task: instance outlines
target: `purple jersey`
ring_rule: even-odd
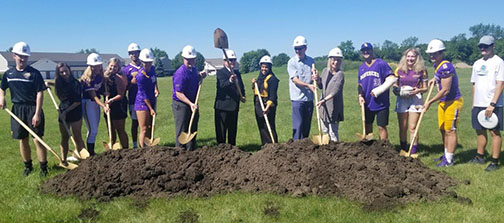
[[[137,66],[130,64],[129,64],[123,68],[122,71],[123,74],[126,75],[128,82],[128,94],[129,104],[131,105],[135,104],[135,102],[138,86],[137,88],[137,84],[135,84],[131,83],[131,80],[136,77],[137,74],[140,69],[140,66],[137,67]]]
[[[195,102],[195,100],[199,84],[200,79],[200,75],[198,73],[196,68],[194,67],[190,71],[183,63],[173,75],[173,92],[172,96],[173,100],[180,101],[176,95],[176,92],[182,92],[191,102]]]
[[[425,71],[418,72],[418,73],[413,70],[408,70],[408,72],[406,72],[402,70],[396,69],[395,74],[395,76],[399,78],[399,85],[400,87],[405,86],[409,86],[417,88],[421,87],[421,83],[425,81],[428,81],[427,72]]]
[[[358,74],[358,84],[362,86],[365,102],[367,107],[372,111],[376,111],[384,109],[389,107],[389,90],[386,91],[376,98],[370,94],[373,89],[379,86],[384,83],[386,78],[390,75],[393,75],[393,71],[387,63],[380,59],[374,59],[372,63],[368,64],[365,62],[360,66]]]
[[[135,100],[135,111],[142,111],[149,110],[144,100],[148,99],[152,107],[155,108],[156,100],[154,90],[155,90],[156,78],[155,69],[153,65],[148,73],[143,67],[139,70],[137,76],[136,74],[136,78],[138,89],[137,94]]]
[[[440,91],[442,88],[441,83],[441,79],[450,77],[451,76],[453,77],[451,83],[451,85],[449,93],[445,96],[440,99],[442,102],[455,100],[460,98],[462,96],[460,90],[459,91],[458,77],[454,67],[449,61],[445,60],[438,65],[434,65],[435,71],[435,78],[438,85]]]
[[[83,99],[92,99],[88,93],[90,91],[95,91],[98,98],[100,98],[100,94],[99,89],[100,91],[103,81],[103,77],[99,75],[96,75],[89,83],[81,80],[83,95]]]

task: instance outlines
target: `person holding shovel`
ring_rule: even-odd
[[[338,130],[340,122],[344,120],[343,107],[343,96],[344,74],[341,68],[343,57],[342,51],[338,48],[334,48],[329,53],[327,67],[323,69],[321,77],[318,77],[317,86],[322,89],[322,94],[317,105],[319,107],[322,124],[322,131],[329,134],[330,140],[337,143],[339,140]]]
[[[237,126],[240,101],[245,103],[245,91],[241,75],[238,71],[235,70],[236,56],[234,51],[230,50],[226,50],[226,52],[229,62],[226,59],[225,55],[223,55],[224,63],[224,67],[218,70],[216,75],[217,77],[216,87],[217,91],[214,106],[215,111],[214,115],[215,121],[215,127],[217,143],[226,143],[226,134],[227,136],[227,144],[236,145]],[[239,88],[236,87],[235,80],[238,84]],[[232,70],[234,71],[234,75],[232,74]]]
[[[278,139],[276,131],[275,119],[276,115],[276,108],[278,104],[277,99],[277,95],[279,80],[272,71],[272,62],[270,56],[265,55],[260,60],[260,70],[258,78],[252,78],[252,87],[254,94],[254,100],[255,114],[256,120],[259,130],[262,145],[265,145],[267,143],[272,143],[273,141],[278,143]],[[267,117],[269,123],[271,128],[271,135],[268,129],[266,124],[265,117]],[[262,103],[266,105],[263,112],[262,107],[259,103]],[[255,89],[255,84],[257,82],[258,90]],[[271,137],[273,134],[273,140]]]
[[[69,146],[68,142],[70,137],[66,129],[66,125],[71,130],[78,150],[84,149],[86,148],[81,134],[82,120],[82,97],[81,86],[78,80],[74,77],[70,68],[66,63],[59,63],[56,67],[54,84],[57,96],[60,102],[59,109],[59,115],[58,119],[61,136],[60,144],[62,156],[62,162],[65,166],[67,163],[67,155],[69,150]]]
[[[454,165],[453,158],[457,143],[457,124],[459,120],[460,114],[464,101],[461,93],[459,89],[458,78],[454,66],[449,61],[444,59],[444,55],[445,47],[443,42],[439,39],[435,39],[430,41],[427,47],[426,54],[427,52],[434,67],[434,78],[428,81],[429,86],[433,84],[437,83],[439,92],[426,102],[422,112],[426,112],[434,102],[439,101],[438,108],[438,124],[442,137],[445,149],[444,155],[440,159],[441,162],[436,166],[441,167],[446,167]]]
[[[293,140],[297,140],[309,137],[313,112],[314,86],[312,83],[312,66],[314,63],[314,59],[306,55],[307,45],[306,37],[298,36],[294,39],[293,46],[296,54],[297,55],[289,59],[287,67],[289,75],[289,90],[292,108],[292,118]]]
[[[410,131],[410,137],[413,137],[423,106],[423,101],[422,94],[427,91],[427,84],[428,80],[427,71],[425,67],[423,58],[418,49],[412,48],[408,48],[404,53],[395,72],[395,76],[399,79],[393,88],[393,92],[397,97],[395,110],[397,113],[399,125],[399,137],[401,150],[408,151],[407,142],[407,132]],[[411,148],[410,154],[416,154],[418,147],[418,136],[412,141],[410,140],[413,145]]]
[[[43,100],[43,92],[46,88],[43,78],[39,71],[28,65],[28,59],[31,54],[29,45],[24,42],[17,42],[12,49],[12,56],[16,63],[15,67],[10,68],[3,74],[0,89],[0,108],[5,109],[7,106],[5,99],[6,90],[10,88],[11,100],[13,104],[12,111],[18,117],[36,133],[39,137],[43,137],[44,133],[44,124],[45,120],[42,108]],[[11,128],[12,138],[19,140],[20,153],[24,163],[25,169],[22,175],[27,176],[33,171],[31,156],[31,149],[29,143],[28,132],[12,118],[11,121]],[[33,139],[35,144],[40,166],[40,177],[48,176],[47,163],[47,150],[42,146],[38,140]]]
[[[90,53],[87,58],[87,64],[88,66],[80,78],[80,82],[82,87],[83,95],[82,103],[83,109],[83,115],[87,129],[87,148],[90,155],[92,156],[96,155],[95,150],[95,142],[98,131],[100,117],[101,107],[106,114],[108,111],[108,109],[104,103],[100,99],[100,89],[102,85],[104,76],[103,71],[103,60],[101,56],[95,53]]]
[[[196,134],[191,140],[185,144],[179,143],[179,136],[184,132],[196,132],[198,127],[199,111],[196,99],[199,85],[202,79],[206,77],[206,71],[198,72],[195,66],[195,60],[197,53],[193,46],[187,45],[182,50],[183,63],[173,75],[173,79],[172,110],[174,115],[175,127],[175,134],[176,146],[190,151],[196,149]],[[190,119],[194,111],[195,113],[191,127],[189,127]]]
[[[131,136],[133,144],[133,148],[137,148],[138,146],[137,140],[138,136],[138,119],[136,115],[136,111],[134,109],[135,100],[137,92],[137,84],[133,82],[141,67],[141,62],[139,59],[139,55],[141,50],[139,45],[135,43],[131,43],[128,47],[128,54],[131,61],[129,64],[123,67],[122,72],[127,77],[128,85],[127,89],[128,93],[128,107],[131,119]]]
[[[155,68],[152,64],[154,60],[154,56],[150,49],[143,49],[140,53],[139,58],[142,62],[142,66],[139,71],[135,78],[135,81],[138,87],[137,94],[135,100],[135,109],[138,119],[140,129],[140,133],[138,139],[139,146],[142,148],[145,146],[145,137],[150,138],[151,131],[152,125],[152,118],[156,113],[156,92],[158,92],[157,87],[157,80],[155,70]]]
[[[127,134],[125,130],[125,120],[127,116],[127,110],[128,102],[125,93],[127,85],[127,76],[120,74],[121,63],[118,58],[112,57],[108,62],[108,66],[104,74],[105,79],[104,84],[106,95],[108,92],[108,101],[106,97],[104,103],[109,106],[111,123],[112,139],[111,143],[114,144],[116,140],[116,132],[117,134],[121,145],[123,149],[128,148],[129,143]],[[106,114],[104,114],[106,121],[107,117]]]
[[[495,40],[492,36],[483,36],[480,40],[478,44],[482,57],[474,63],[471,78],[473,85],[473,97],[472,120],[472,127],[476,130],[477,136],[477,151],[476,156],[469,162],[479,164],[485,164],[484,155],[487,142],[487,130],[490,132],[492,140],[492,154],[491,161],[485,170],[488,171],[493,171],[498,169],[498,162],[502,140],[501,132],[503,129],[502,119],[503,115],[502,111],[503,105],[502,93],[504,85],[504,62],[499,56],[494,54]],[[489,117],[494,113],[498,119],[497,127],[491,129],[484,128],[478,121],[478,115],[481,111],[485,111],[485,117]]]
[[[376,116],[380,137],[383,140],[388,140],[388,134],[387,127],[389,119],[389,108],[390,104],[389,99],[389,89],[397,80],[388,64],[382,60],[374,57],[372,44],[366,42],[361,45],[360,50],[365,61],[360,67],[358,71],[358,95],[359,103],[364,106],[365,120],[365,135],[372,133],[373,129],[372,125]]]

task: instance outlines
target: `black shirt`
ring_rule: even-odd
[[[71,80],[68,82],[63,79],[64,78],[59,78],[56,80],[55,87],[57,94],[57,95],[60,100],[60,111],[64,111],[74,103],[77,102],[81,102],[82,97],[81,92],[81,88],[80,84],[75,78],[71,77]]]
[[[12,102],[16,104],[36,104],[36,99],[37,93],[46,89],[44,81],[39,71],[34,68],[28,65],[23,71],[18,71],[15,67],[7,70],[3,75],[1,85],[1,89],[5,91],[8,88],[10,88],[11,98]]]

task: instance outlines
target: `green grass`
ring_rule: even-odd
[[[0,222],[177,222],[195,217],[201,222],[407,222],[498,222],[504,219],[502,208],[504,201],[504,183],[503,170],[488,173],[484,172],[485,166],[465,164],[475,153],[475,134],[470,125],[471,89],[469,69],[459,71],[460,84],[465,100],[465,104],[458,132],[460,145],[457,149],[454,167],[443,169],[451,177],[461,180],[470,179],[471,185],[460,185],[455,189],[459,196],[472,198],[473,206],[465,205],[448,198],[437,202],[421,202],[390,210],[370,213],[362,210],[359,204],[341,198],[331,197],[316,197],[294,198],[269,194],[253,194],[237,192],[205,198],[155,198],[144,204],[129,198],[120,198],[110,202],[103,203],[92,200],[82,201],[72,197],[59,197],[41,194],[39,188],[44,179],[38,177],[38,164],[35,163],[35,173],[26,178],[22,176],[23,165],[19,154],[18,143],[10,138],[9,124],[10,120],[6,112],[0,112],[0,139],[4,146],[0,148]],[[355,132],[362,132],[360,110],[356,98],[356,70],[346,71],[346,80],[344,92],[345,100],[345,121],[340,124],[340,138],[344,141],[356,141]],[[260,140],[253,112],[250,81],[257,73],[243,74],[248,98],[247,103],[241,105],[240,112],[237,145],[245,150],[253,151],[259,148]],[[198,145],[216,145],[213,119],[213,105],[215,94],[215,77],[210,77],[204,80],[200,101],[201,115],[198,134]],[[161,138],[161,144],[172,146],[175,139],[173,117],[171,110],[171,78],[159,78],[161,96],[158,106],[158,117],[156,135]],[[440,156],[443,148],[440,134],[437,128],[436,108],[434,106],[426,115],[420,131],[421,159],[427,166],[433,167],[432,158]],[[288,92],[288,78],[285,67],[273,69],[281,81],[279,91],[279,105],[277,117],[277,130],[280,142],[286,142],[291,136],[291,108]],[[46,93],[44,108],[46,119],[46,142],[57,149],[60,137],[54,109]],[[398,144],[397,117],[391,105],[389,132],[391,143]],[[56,159],[49,154],[50,170],[50,178],[65,171],[56,167]],[[97,142],[105,141],[107,137],[103,119],[100,124],[100,132]],[[96,210],[99,214],[93,219],[82,217],[88,210]],[[278,214],[266,215],[264,210],[276,210]],[[316,123],[313,121],[312,134],[317,130]],[[103,148],[97,145],[97,153],[103,152]],[[391,104],[394,105],[396,99],[391,98]],[[31,157],[36,160],[34,152]],[[377,128],[374,135],[378,135]]]

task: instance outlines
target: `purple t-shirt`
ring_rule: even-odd
[[[418,73],[413,70],[408,70],[408,72],[406,72],[402,70],[396,69],[395,74],[395,76],[399,78],[399,86],[409,86],[418,88],[420,87],[422,82],[427,81],[428,81],[427,72],[425,71],[418,72]]]
[[[449,61],[445,60],[438,65],[434,65],[435,71],[435,78],[438,85],[439,90],[443,89],[442,88],[441,83],[441,79],[446,78],[453,76],[449,93],[445,96],[440,99],[442,102],[455,100],[460,98],[462,96],[460,90],[459,91],[458,77],[456,73],[456,71],[454,67]]]
[[[96,91],[96,95],[99,99],[100,97],[100,93],[99,91],[101,88],[103,80],[103,78],[104,77],[96,75],[89,83],[83,81],[81,82],[82,86],[83,95],[83,99],[91,99],[88,93],[88,91]]]
[[[376,98],[370,94],[373,89],[379,86],[385,82],[386,76],[393,75],[393,71],[387,63],[380,59],[374,59],[374,61],[369,65],[365,62],[360,66],[358,74],[358,84],[362,86],[365,101],[365,105],[372,111],[376,111],[388,108],[390,104],[389,101],[389,90],[386,91]]]
[[[153,65],[148,73],[142,66],[139,71],[135,78],[136,78],[138,89],[137,94],[135,100],[135,110],[139,111],[143,111],[148,110],[148,108],[144,100],[148,99],[152,107],[155,108],[156,102],[155,93],[154,93],[156,81],[155,69]]]
[[[122,72],[125,76],[126,75],[128,82],[128,94],[129,104],[131,105],[135,104],[135,101],[138,88],[136,84],[131,83],[131,80],[136,77],[137,74],[140,68],[140,66],[138,67],[134,65],[130,64],[126,65],[128,66],[123,67]]]
[[[195,102],[197,92],[200,79],[200,75],[199,75],[197,70],[194,66],[190,71],[183,63],[173,75],[173,90],[172,99],[178,101],[182,101],[176,96],[176,92],[182,92],[191,102]]]

